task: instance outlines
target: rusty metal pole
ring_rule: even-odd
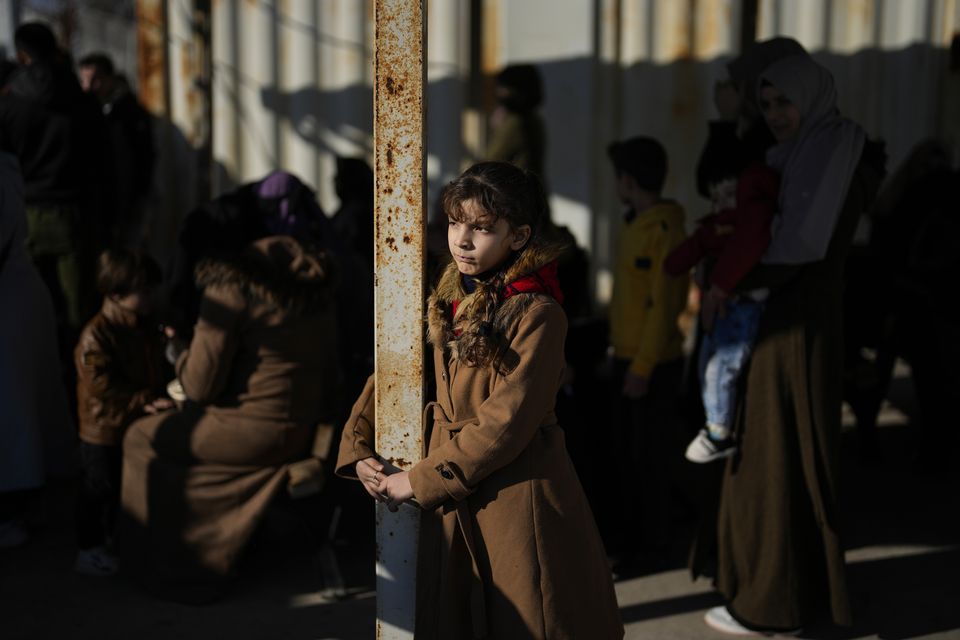
[[[423,365],[425,182],[424,106],[426,65],[425,0],[375,0],[375,33],[374,144],[375,148],[376,372],[376,449],[386,462],[406,471],[420,459],[422,450],[421,415],[424,402]],[[377,639],[382,640],[413,639],[417,545],[419,534],[419,511],[406,505],[392,514],[381,504],[377,504]]]

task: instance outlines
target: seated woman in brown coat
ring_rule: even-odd
[[[288,236],[262,239],[231,260],[203,262],[197,270],[197,285],[204,290],[200,313],[191,344],[176,360],[176,373],[187,399],[179,410],[144,418],[132,424],[124,441],[122,500],[124,526],[119,533],[120,565],[161,596],[182,601],[202,601],[218,596],[218,584],[230,571],[268,503],[285,480],[287,463],[307,457],[316,423],[322,418],[337,387],[336,336],[331,281],[325,261]]]

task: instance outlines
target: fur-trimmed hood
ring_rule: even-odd
[[[250,302],[267,304],[277,309],[292,313],[305,315],[323,310],[330,304],[333,294],[332,264],[322,253],[310,251],[290,236],[274,236],[259,240],[235,257],[203,260],[198,266],[195,275],[196,285],[201,289],[211,286],[237,286]]]
[[[455,262],[451,262],[444,271],[436,287],[428,299],[427,309],[428,339],[431,344],[449,348],[453,357],[471,366],[480,366],[496,361],[504,344],[507,331],[526,311],[531,303],[547,292],[504,292],[508,285],[536,273],[557,259],[563,251],[563,246],[534,239],[505,270],[484,281],[478,281],[473,293],[466,293],[461,275]]]

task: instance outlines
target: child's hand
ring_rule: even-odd
[[[144,406],[143,411],[148,414],[156,414],[169,409],[174,408],[175,404],[173,400],[169,398],[164,397],[162,398],[158,398]]]
[[[414,497],[414,495],[410,481],[408,472],[400,472],[387,476],[381,480],[377,491],[388,499],[387,505],[389,510],[393,512],[397,511],[400,505]]]
[[[386,498],[378,489],[382,479],[386,477],[383,464],[373,457],[369,457],[357,462],[355,466],[355,470],[358,478],[369,495],[378,501],[386,501]]]
[[[701,309],[701,325],[704,331],[708,333],[712,331],[716,318],[723,318],[726,314],[726,302],[729,296],[726,292],[713,285],[703,297]]]

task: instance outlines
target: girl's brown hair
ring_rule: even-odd
[[[502,300],[502,288],[507,270],[523,252],[544,249],[544,240],[541,232],[547,218],[547,203],[541,183],[535,174],[505,162],[482,162],[472,166],[445,187],[440,198],[444,213],[454,221],[488,225],[505,218],[513,230],[526,224],[531,227],[531,235],[525,246],[483,282],[478,282],[476,291],[470,303],[470,319],[459,319],[461,334],[458,342],[459,358],[470,366],[497,366],[504,351],[504,337],[497,334],[493,327],[493,320]],[[473,219],[464,211],[463,204],[472,199],[484,213],[479,219]]]
[[[472,166],[446,186],[441,193],[441,205],[444,212],[449,218],[460,222],[467,221],[462,204],[472,199],[490,218],[484,221],[494,222],[503,217],[514,229],[524,225],[531,226],[531,240],[538,234],[546,218],[547,205],[541,182],[534,173],[505,162],[482,162]]]

